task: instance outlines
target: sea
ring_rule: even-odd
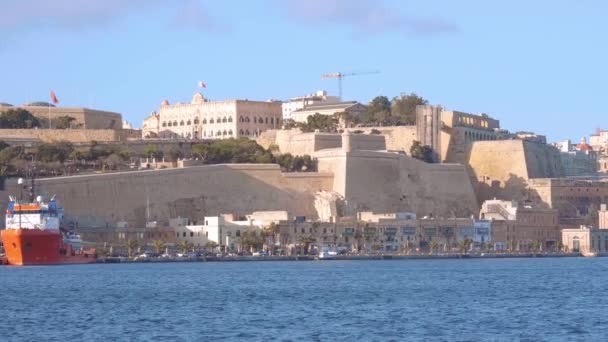
[[[0,341],[608,341],[608,258],[519,258],[515,259],[463,259],[419,260],[209,262],[105,264],[34,267],[0,267]]]

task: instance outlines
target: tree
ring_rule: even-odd
[[[428,101],[412,92],[411,94],[407,95],[402,95],[398,97],[393,97],[391,104],[391,111],[392,117],[397,118],[397,124],[408,125],[412,125],[416,124],[416,106],[421,105],[427,105]]]
[[[108,167],[110,170],[114,170],[120,167],[124,162],[124,160],[117,154],[114,153],[105,158],[104,162]]]
[[[165,248],[165,242],[162,240],[154,240],[153,243],[153,245],[155,249],[156,253],[161,253]]]
[[[176,162],[177,160],[183,156],[181,151],[180,150],[180,149],[175,146],[172,146],[168,148],[164,154],[168,160],[168,161],[172,162]]]
[[[214,251],[217,246],[218,248],[218,244],[214,241],[209,241],[205,244],[205,248],[210,250],[213,251]]]
[[[130,257],[132,257],[133,251],[137,248],[139,244],[137,240],[133,239],[129,239],[125,242],[125,246],[127,249],[129,258]]]
[[[463,239],[465,240],[460,240],[458,243],[459,250],[461,254],[466,254],[468,253],[470,249],[472,244],[472,240],[468,239]]]
[[[176,246],[178,250],[180,250],[184,253],[186,253],[190,251],[194,248],[194,245],[191,243],[185,240],[178,242],[177,246]]]
[[[149,158],[161,158],[162,156],[162,152],[158,150],[158,148],[156,145],[148,144],[144,147],[144,155]]]
[[[248,250],[258,249],[263,245],[264,241],[263,236],[259,235],[254,231],[246,231],[241,233],[240,239],[240,243],[243,248],[243,249]]]
[[[421,145],[421,143],[420,142],[415,140],[410,148],[410,153],[412,157],[423,161],[428,163],[432,163],[435,161],[434,154],[434,153],[431,147],[427,145]]]
[[[542,245],[540,241],[536,240],[535,240],[531,242],[531,248],[533,252],[538,252],[540,249],[541,245]]]
[[[429,242],[429,253],[432,254],[436,253],[438,250],[439,245],[437,241],[433,240]]]
[[[65,141],[61,141],[56,143],[41,143],[37,144],[34,150],[34,153],[37,157],[37,159],[43,162],[53,162],[57,161],[62,163],[70,156],[74,149],[72,143]]]
[[[299,126],[297,122],[292,119],[287,119],[283,120],[283,129],[288,129],[299,128]]]
[[[24,129],[28,129],[36,127],[40,127],[40,120],[28,111],[21,108],[15,109],[10,109],[1,113],[0,116],[0,128]]]
[[[386,96],[377,96],[369,102],[365,116],[365,121],[369,123],[374,123],[380,125],[389,125],[393,124],[391,117],[391,104],[389,100]]]
[[[298,242],[303,245],[304,253],[306,255],[308,254],[311,244],[312,244],[317,241],[316,240],[315,238],[309,235],[299,236]]]
[[[339,124],[338,120],[335,116],[329,115],[325,115],[316,113],[307,117],[307,122],[298,124],[300,129],[304,132],[312,132],[318,130],[321,132],[331,132],[329,133],[337,132]]]
[[[72,127],[72,122],[76,121],[76,119],[70,116],[66,115],[58,117],[54,120],[54,127],[57,129],[67,129]]]

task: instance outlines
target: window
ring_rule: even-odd
[[[214,121],[212,117],[209,121],[210,124],[214,124]]]
[[[274,118],[271,117],[270,122],[272,124],[274,124]]]
[[[216,136],[220,136],[222,133],[222,132],[218,130],[216,133]]]
[[[265,124],[268,124],[268,117],[266,117],[265,120]]]
[[[245,120],[248,124],[250,121],[249,117],[246,117]]]
[[[180,126],[184,126],[185,122],[183,120],[181,121],[180,122]]]
[[[226,136],[227,135],[227,131],[225,129],[222,133],[222,135]]]
[[[222,122],[225,123],[227,122],[227,118],[225,117],[223,117]]]
[[[203,119],[202,123],[205,124],[207,124],[207,120],[205,119]]]
[[[232,136],[233,135],[233,131],[231,130],[229,130],[228,133],[228,135]]]
[[[242,129],[239,131],[239,135],[244,135],[244,131]]]
[[[186,125],[189,125],[187,126],[191,125],[191,121],[189,119],[186,123]]]
[[[250,134],[249,130],[246,130],[245,133],[245,135],[249,136]]]
[[[170,127],[172,126],[172,123],[170,122],[168,122],[167,126]]]
[[[186,237],[186,232],[183,232],[183,237]]]
[[[199,124],[199,118],[197,117],[194,118],[194,122],[195,126],[197,124]]]
[[[230,123],[234,122],[233,121],[232,117],[228,117],[228,122]]]
[[[166,122],[163,122],[162,125],[162,127],[166,127],[167,126]]]
[[[210,130],[209,135],[211,138],[213,135],[213,130]]]
[[[239,122],[242,122],[240,123],[244,122],[244,120],[242,116],[240,117],[239,118]]]
[[[216,121],[217,123],[221,123],[221,118],[219,117],[217,117]]]
[[[262,124],[263,122],[263,118],[260,117],[258,120],[258,123]]]
[[[257,123],[257,119],[258,118],[254,117],[254,123]]]
[[[178,122],[176,121],[174,121],[173,124],[173,126],[178,126]]]

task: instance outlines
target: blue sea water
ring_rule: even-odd
[[[164,263],[160,264],[108,264],[38,267],[0,267],[0,340],[7,341],[369,341],[608,341],[608,258],[531,258],[520,259],[337,261]]]

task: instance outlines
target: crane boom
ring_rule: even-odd
[[[323,80],[329,78],[338,78],[339,94],[340,100],[342,100],[342,80],[344,77],[351,76],[367,75],[372,74],[377,74],[381,72],[379,71],[367,71],[363,72],[344,72],[330,73],[321,75],[321,79]]]

